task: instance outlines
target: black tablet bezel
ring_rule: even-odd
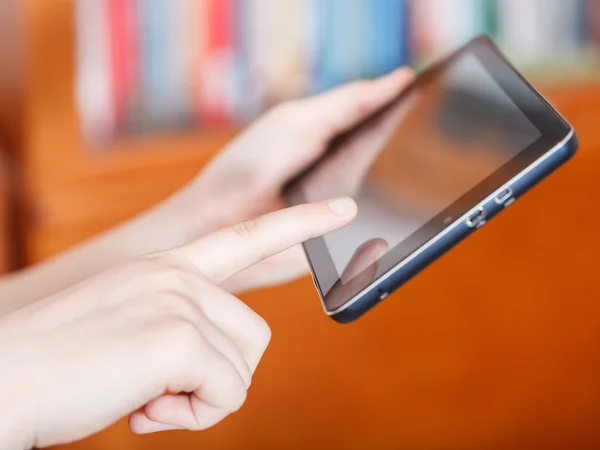
[[[419,75],[411,87],[404,91],[392,104],[399,101],[420,83],[427,83],[429,79],[437,77],[456,59],[468,52],[477,58],[496,82],[541,133],[539,138],[515,157],[402,242],[392,249],[377,262],[377,278],[344,290],[344,299],[337,298],[329,299],[328,293],[322,290],[322,280],[336,279],[338,284],[342,283],[323,238],[316,238],[306,242],[304,246],[312,271],[326,311],[331,312],[339,309],[362,290],[392,269],[449,226],[445,219],[449,217],[461,217],[480,202],[543,156],[566,138],[571,131],[571,127],[558,113],[525,79],[511,64],[488,36],[482,36],[473,40],[450,56]],[[308,202],[299,187],[303,177],[299,176],[286,190],[286,197],[291,204],[300,204]],[[385,112],[382,111],[373,116],[373,119]],[[370,267],[365,272],[374,270]]]

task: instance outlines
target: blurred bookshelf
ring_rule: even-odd
[[[22,58],[13,58],[0,76],[0,98],[7,98],[0,121],[11,137],[11,151],[21,172],[19,190],[23,229],[23,261],[30,262],[41,260],[152,205],[185,183],[249,121],[280,100],[305,96],[357,78],[382,74],[399,65],[410,64],[419,68],[479,33],[489,33],[544,92],[563,99],[587,97],[598,90],[600,67],[598,60],[599,47],[597,1],[519,0],[212,0],[59,0],[6,0],[0,21],[11,45],[0,46],[0,58],[10,49],[22,48]],[[538,36],[538,28],[548,34]]]
[[[207,129],[216,126],[241,126],[280,101],[311,95],[357,79],[380,76],[399,66],[410,65],[421,68],[481,33],[491,35],[526,74],[540,81],[579,82],[600,69],[599,2],[594,0],[307,0],[177,0],[166,2],[159,0],[76,0],[74,21],[76,25],[76,97],[81,128],[88,141],[108,148],[115,139],[171,130]]]

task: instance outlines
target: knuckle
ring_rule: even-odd
[[[147,330],[140,338],[142,353],[147,361],[153,361],[160,360],[160,364],[157,368],[157,376],[167,379],[175,374],[180,377],[182,382],[190,389],[194,389],[194,378],[198,362],[207,356],[208,346],[202,334],[191,321],[180,317],[163,317],[160,322],[149,323]]]
[[[171,257],[161,254],[152,254],[154,255],[143,256],[132,261],[130,268],[134,275],[142,275],[148,278],[150,286],[163,285],[171,281],[175,281],[179,272],[182,270],[176,265]]]
[[[220,408],[228,414],[238,411],[244,404],[247,398],[247,389],[236,371],[233,368],[228,374],[222,374],[222,380],[227,379],[226,383],[227,391],[221,393],[222,396],[219,403]]]
[[[232,413],[239,411],[245,403],[247,398],[247,390],[243,388],[238,388],[235,392],[232,399],[231,403],[228,408],[229,412]]]
[[[171,266],[166,266],[168,267],[164,267],[152,276],[152,279],[155,284],[165,289],[173,290],[178,291],[182,284],[181,271],[176,268]]]
[[[155,300],[155,313],[159,318],[174,319],[184,319],[186,318],[191,306],[188,298],[173,291],[169,292],[165,292],[161,295],[157,296]]]
[[[182,317],[171,318],[166,331],[168,334],[170,341],[178,347],[188,349],[197,347],[197,340],[201,335],[195,325],[187,319]]]
[[[270,342],[271,341],[272,333],[271,329],[267,323],[262,317],[255,313],[253,320],[252,335],[253,333],[253,340],[260,349],[266,349]]]
[[[171,292],[185,293],[189,291],[189,287],[197,281],[198,277],[181,264],[179,264],[171,259],[163,258],[152,273],[150,280],[150,284],[153,288],[157,288]]]
[[[256,233],[258,229],[258,225],[255,219],[239,222],[231,226],[233,232],[240,237],[245,239],[253,237]]]
[[[195,367],[196,362],[204,357],[208,351],[208,344],[200,331],[190,320],[183,318],[171,318],[168,324],[164,329],[163,340],[166,352],[169,356],[171,366],[179,368],[182,372],[192,371]]]
[[[118,264],[111,269],[112,273],[117,276],[131,280],[137,279],[140,277],[145,277],[155,269],[155,263],[147,257],[139,257],[141,258],[136,258],[129,261]]]

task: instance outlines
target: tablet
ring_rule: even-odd
[[[288,204],[293,205],[349,195],[356,200],[359,210],[356,220],[342,229],[305,243],[304,248],[326,313],[339,322],[351,322],[386,298],[417,273],[513,202],[572,156],[578,145],[574,130],[559,114],[512,66],[489,38],[483,36],[475,39],[449,57],[420,74],[410,86],[388,105],[356,127],[333,141],[324,157],[289,185],[285,193]]]

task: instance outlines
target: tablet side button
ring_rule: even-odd
[[[513,192],[511,188],[509,187],[504,190],[498,194],[495,198],[495,202],[499,205],[503,205],[505,207],[510,206],[514,201]]]
[[[466,221],[467,226],[471,228],[477,228],[481,226],[485,223],[486,216],[486,212],[483,207],[479,207],[473,212],[469,216]]]

